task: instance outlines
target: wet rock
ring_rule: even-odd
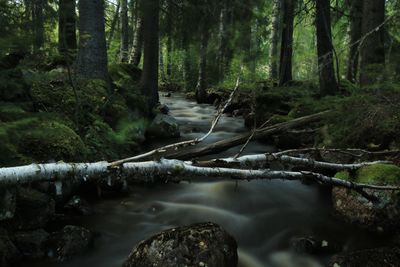
[[[54,233],[51,237],[51,247],[53,248],[55,255],[58,259],[63,260],[70,258],[71,256],[81,254],[85,252],[91,247],[93,240],[93,236],[92,232],[85,228],[77,226],[67,225],[60,232]]]
[[[342,188],[334,188],[332,192],[333,204],[336,215],[343,220],[375,232],[393,232],[398,233],[400,229],[400,211],[398,203],[395,199],[397,199],[396,193],[390,192],[375,192],[368,190],[370,194],[377,196],[380,201],[376,203],[370,201],[355,192]]]
[[[13,218],[14,214],[15,214],[16,204],[16,190],[13,188],[6,188],[0,187],[0,221]]]
[[[28,188],[19,187],[17,191],[15,216],[9,221],[9,225],[12,229],[21,230],[32,230],[39,229],[45,227],[47,223],[50,219],[55,213],[55,201],[49,196],[36,190]]]
[[[74,196],[65,204],[64,209],[64,211],[69,214],[74,215],[90,215],[94,213],[93,210],[87,201],[78,196]]]
[[[170,111],[169,107],[168,106],[164,104],[159,104],[161,105],[157,106],[158,111],[162,113],[160,114],[163,114],[168,115]]]
[[[142,242],[133,250],[123,266],[128,267],[140,266],[145,267],[159,266],[166,267],[182,267],[186,266],[191,267],[234,267],[238,265],[237,245],[234,238],[218,225],[211,223],[202,223],[184,227],[169,229]]]
[[[169,92],[163,95],[165,97],[171,97],[173,95]]]
[[[329,241],[310,236],[311,237],[297,237],[293,238],[290,242],[290,245],[293,251],[303,254],[323,254],[337,252],[341,250],[340,246]]]
[[[0,228],[0,266],[4,266],[5,267],[10,266],[15,263],[20,259],[20,253],[11,240],[8,235],[7,231],[4,229]]]
[[[180,135],[180,130],[179,125],[176,119],[171,116],[170,116],[163,114],[158,114],[152,122],[147,131],[147,135],[151,137],[166,138],[172,138],[179,137]]]
[[[38,259],[42,258],[46,256],[48,251],[48,244],[49,234],[42,229],[34,231],[26,232],[19,232],[14,234],[14,241],[16,246],[24,257],[32,259]]]
[[[329,266],[332,267],[393,267],[400,266],[400,248],[396,247],[392,248],[381,248],[362,250],[358,251],[339,254],[334,256],[331,260]]]

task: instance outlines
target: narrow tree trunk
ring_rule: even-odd
[[[149,112],[157,104],[159,100],[158,89],[158,77],[159,55],[159,0],[146,0],[142,2],[143,8],[143,26],[144,32],[143,36],[144,42],[144,56],[143,71],[141,79],[141,87],[143,95],[147,96]]]
[[[378,82],[383,71],[385,62],[384,34],[385,6],[385,0],[364,0],[363,17],[362,26],[362,35],[366,37],[361,44],[360,59],[360,83],[362,86],[374,84],[374,83]]]
[[[363,0],[350,0],[350,21],[349,42],[350,48],[347,67],[347,79],[353,83],[357,80],[359,57],[359,43],[361,39],[362,35],[362,20]]]
[[[173,11],[172,0],[168,0],[167,3],[168,12],[167,17],[167,33],[166,31],[167,37],[166,50],[167,56],[166,54],[167,64],[167,78],[170,79],[172,74],[172,26],[173,20],[172,15],[173,17]]]
[[[128,9],[128,1],[126,0],[120,0],[121,9],[120,16],[121,31],[120,56],[120,61],[123,62],[127,62],[128,60],[129,39],[129,30]]]
[[[315,21],[316,25],[317,39],[319,82],[321,95],[331,95],[335,94],[338,90],[338,85],[335,76],[335,72],[333,60],[333,49],[331,32],[330,5],[330,0],[316,0],[316,19]]]
[[[109,34],[107,40],[107,50],[110,47],[114,34],[118,19],[119,19],[120,5],[120,1],[117,1],[117,5],[115,11],[115,13],[113,19],[111,23]]]
[[[296,0],[283,0],[283,20],[281,42],[280,64],[279,77],[279,85],[281,86],[292,80],[292,67],[293,45],[293,41],[294,19],[294,12],[295,8]]]
[[[224,80],[226,69],[226,53],[228,42],[227,38],[228,16],[227,12],[228,6],[228,0],[224,0],[222,6],[220,13],[219,24],[218,42],[219,42],[217,62],[218,66],[218,81],[221,82]]]
[[[79,3],[79,47],[77,61],[77,70],[80,77],[91,79],[102,79],[108,81],[107,54],[105,35],[104,0],[80,0]]]
[[[76,27],[76,5],[75,0],[60,0],[59,5],[59,21],[58,44],[58,49],[60,54],[65,54],[69,57],[75,54],[77,48]]]
[[[280,34],[281,26],[281,0],[274,0],[273,14],[272,25],[270,41],[270,49],[269,53],[270,63],[270,79],[274,81],[278,81],[278,66],[279,60],[278,51]]]
[[[198,81],[196,87],[196,99],[198,103],[205,103],[207,98],[207,94],[206,90],[207,86],[207,73],[206,75],[207,67],[207,51],[209,39],[209,33],[207,28],[203,27],[202,31],[200,51],[199,60],[199,66]]]
[[[143,44],[143,27],[142,12],[138,12],[140,13],[137,15],[136,26],[136,30],[134,34],[134,38],[132,48],[130,55],[129,63],[137,67],[141,61]],[[139,3],[138,5],[139,0],[137,0],[136,6],[137,10],[139,7]]]
[[[165,69],[164,60],[163,49],[161,40],[160,39],[159,46],[159,70],[161,78],[161,81],[165,82],[167,80],[166,78]]]
[[[43,15],[44,9],[44,0],[33,0],[32,13],[33,28],[34,38],[34,50],[37,51],[43,48],[44,42],[44,38],[45,34],[44,29],[44,13]]]

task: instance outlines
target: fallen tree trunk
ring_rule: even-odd
[[[271,180],[275,179],[286,180],[303,180],[327,185],[344,187],[355,190],[359,192],[365,189],[386,190],[400,190],[400,187],[394,186],[384,186],[355,183],[316,173],[305,171],[299,171],[295,172],[289,171],[256,170],[242,169],[236,169],[216,167],[215,168],[194,166],[194,162],[187,162],[176,160],[161,159],[160,161],[153,161],[126,163],[118,167],[112,167],[111,163],[106,162],[86,163],[59,163],[37,164],[15,167],[0,168],[0,185],[14,185],[45,181],[60,181],[66,179],[81,179],[85,181],[95,181],[102,180],[104,176],[110,181],[119,181],[127,180],[131,182],[153,182],[169,180],[177,182],[184,180],[191,180],[190,177],[217,177],[224,178],[229,177],[236,180],[244,180],[248,181],[258,179],[266,179]],[[249,156],[239,158],[239,160],[249,161]]]
[[[248,140],[252,133],[245,133],[228,139],[222,140],[206,146],[199,147],[195,147],[190,149],[177,151],[168,152],[163,156],[169,159],[177,159],[186,160],[201,156],[214,154],[222,152],[232,147],[243,144]],[[291,121],[277,124],[259,129],[257,129],[252,137],[253,140],[255,140],[286,131],[287,130],[300,127],[318,121],[328,114],[331,111],[322,112],[307,116],[298,118]]]

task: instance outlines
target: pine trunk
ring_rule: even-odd
[[[58,44],[58,49],[60,54],[66,54],[67,56],[71,56],[75,53],[77,48],[76,27],[76,5],[75,0],[60,0],[59,5],[59,21]]]
[[[196,88],[196,99],[198,103],[205,103],[207,98],[207,94],[206,90],[207,84],[207,73],[206,75],[207,67],[207,53],[209,38],[209,34],[208,30],[204,27],[202,31],[201,42],[200,50],[199,63],[199,67],[198,80]]]
[[[292,76],[292,67],[293,45],[293,41],[294,19],[294,12],[295,8],[296,0],[283,0],[283,20],[281,42],[280,67],[279,74],[279,85],[282,86],[289,82],[293,79]]]
[[[359,44],[362,37],[362,20],[363,0],[352,0],[350,4],[350,21],[349,42],[350,48],[347,67],[347,79],[352,82],[356,82],[358,73],[359,51]]]
[[[321,95],[334,95],[338,90],[338,85],[335,76],[335,71],[333,59],[333,49],[331,31],[330,0],[317,0],[316,5],[316,22],[317,41],[319,82]]]
[[[270,38],[271,42],[269,54],[270,62],[270,79],[274,81],[278,81],[278,62],[279,64],[278,54],[279,42],[281,26],[281,0],[274,0],[274,6],[272,24],[271,36]]]
[[[121,33],[120,54],[120,61],[123,62],[127,62],[128,60],[129,39],[129,29],[128,8],[128,1],[126,0],[120,0],[121,10],[120,15]]]

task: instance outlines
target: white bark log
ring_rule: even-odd
[[[238,169],[215,167],[216,168],[194,166],[192,162],[185,162],[177,160],[172,160],[162,159],[159,161],[154,161],[126,163],[119,167],[113,169],[111,164],[107,162],[87,163],[62,163],[34,164],[25,166],[15,167],[0,168],[0,184],[5,185],[13,185],[41,181],[56,181],[64,179],[69,179],[98,180],[102,175],[107,174],[109,179],[126,179],[130,181],[143,182],[155,182],[160,177],[164,177],[171,181],[191,180],[191,177],[217,177],[224,178],[229,177],[236,180],[274,179],[287,180],[303,180],[316,182],[322,184],[345,187],[359,191],[364,189],[387,190],[399,190],[400,188],[395,186],[381,186],[355,183],[311,172],[303,172],[260,170]],[[236,159],[243,162],[251,160],[260,161],[264,160],[262,155],[257,155],[253,156],[246,156]]]

